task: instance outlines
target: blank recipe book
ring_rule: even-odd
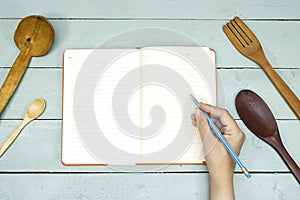
[[[164,46],[148,47],[134,49],[78,49],[66,50],[63,56],[63,111],[62,134],[62,164],[67,165],[101,165],[172,164],[203,164],[205,160],[202,150],[202,142],[196,127],[192,126],[190,116],[195,110],[190,94],[194,95],[199,101],[215,105],[217,104],[215,52],[207,47]]]

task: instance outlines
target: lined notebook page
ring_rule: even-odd
[[[139,138],[130,137],[129,133],[125,133],[122,129],[122,123],[126,124],[133,122],[138,128],[140,124],[140,94],[138,90],[133,93],[135,98],[126,99],[123,97],[127,91],[122,91],[124,95],[120,94],[123,102],[127,102],[129,100],[128,104],[115,108],[117,113],[126,112],[128,111],[130,118],[126,118],[119,115],[118,116],[114,116],[112,104],[113,96],[116,89],[120,83],[120,80],[129,72],[135,69],[138,69],[140,64],[140,57],[139,50],[133,49],[135,50],[128,50],[116,58],[107,68],[103,74],[99,79],[97,85],[94,98],[94,105],[95,113],[98,124],[101,128],[102,132],[111,145],[116,149],[132,154],[136,155],[136,159],[130,160],[126,157],[121,156],[116,160],[110,160],[110,165],[132,165],[139,161],[140,156],[140,142]],[[127,89],[126,85],[139,85],[140,81],[139,76],[136,76],[128,81],[123,81],[121,84]],[[116,118],[120,117],[118,124]],[[134,134],[138,136],[139,132]],[[108,155],[111,152],[107,152]]]
[[[129,165],[137,163],[166,163],[163,157],[155,156],[155,159],[146,155],[160,151],[172,143],[179,129],[183,127],[189,141],[183,141],[184,145],[189,144],[182,153],[172,160],[172,163],[188,164],[195,163],[201,163],[204,159],[201,150],[201,141],[196,128],[192,126],[189,116],[193,111],[194,107],[190,98],[189,94],[192,93],[201,101],[216,105],[215,53],[204,47],[151,47],[141,49],[127,50],[108,49],[96,50],[96,54],[99,54],[99,59],[92,60],[95,66],[102,64],[102,57],[108,57],[117,53],[121,55],[113,60],[99,78],[95,92],[94,99],[94,109],[97,121],[104,135],[115,148],[133,154],[137,155],[135,162],[129,161],[125,158],[108,164]],[[79,136],[74,119],[73,106],[73,100],[74,88],[78,74],[84,62],[92,51],[95,53],[95,50],[69,50],[65,52],[64,58],[63,109],[62,160],[64,164],[69,165],[107,164],[94,156],[86,149]],[[128,111],[130,119],[125,119],[125,123],[129,120],[135,125],[140,128],[140,133],[129,136],[130,133],[124,134],[124,130],[115,124],[115,120],[112,110],[112,97],[119,81],[129,72],[139,68],[139,76],[133,79],[135,85],[141,85],[143,79],[147,79],[152,74],[140,66],[150,66],[153,65],[159,65],[171,68],[177,73],[189,84],[192,91],[186,91],[186,98],[180,100],[176,98],[176,94],[172,93],[172,88],[158,84],[149,84],[143,85],[132,92],[127,107],[119,108]],[[145,139],[143,133],[143,128],[151,125],[152,121],[150,114],[151,108],[156,105],[161,106],[165,111],[166,116],[164,125],[158,134]],[[185,89],[180,82],[170,79],[174,84],[171,86],[184,91]],[[198,66],[193,66],[193,62],[200,62],[204,65],[203,68]],[[181,121],[183,115],[185,120]]]
[[[125,52],[133,52],[120,59],[112,60],[114,61],[106,71],[102,77],[99,77],[100,80],[97,85],[101,84],[101,88],[97,87],[94,102],[96,118],[100,122],[104,134],[108,135],[107,139],[111,141],[114,146],[121,148],[128,148],[133,153],[139,153],[139,144],[134,144],[130,141],[126,140],[126,137],[122,137],[123,134],[118,134],[120,133],[116,127],[112,125],[114,121],[112,118],[111,107],[111,94],[118,79],[126,74],[130,70],[139,66],[139,52],[135,50],[118,49],[92,50],[67,50],[64,54],[63,79],[63,119],[62,142],[62,162],[66,165],[84,165],[105,164],[91,154],[82,142],[80,136],[76,127],[76,123],[74,118],[73,101],[74,90],[77,77],[81,69],[88,59],[92,68],[106,64],[106,60],[101,58],[107,58],[116,55],[121,55]],[[126,163],[126,161],[119,160],[119,162]],[[133,116],[138,120],[139,116]],[[98,131],[96,130],[85,130],[88,131]]]
[[[191,93],[195,95],[199,101],[205,102],[216,105],[215,74],[215,55],[209,48],[187,47],[149,47],[141,49],[141,65],[156,65],[169,67],[180,75],[187,83],[191,87],[191,91],[183,86],[180,80],[175,80],[169,79],[175,84],[171,86],[184,91],[185,91],[186,97],[179,102],[176,98],[176,94],[172,94],[172,88],[167,89],[162,86],[150,85],[141,89],[141,103],[142,113],[141,117],[142,123],[149,123],[149,110],[155,105],[161,105],[166,111],[167,116],[166,119],[167,121],[164,128],[158,136],[147,140],[142,140],[142,155],[150,152],[157,151],[164,148],[171,143],[176,136],[180,127],[183,127],[186,137],[185,139],[189,141],[182,141],[182,145],[189,145],[182,154],[177,157],[172,163],[202,163],[204,160],[204,156],[202,150],[202,144],[197,129],[191,125],[190,115],[194,110],[194,106],[190,96]],[[155,163],[162,163],[166,162],[163,157],[157,157],[150,160],[143,160],[144,163],[150,162]],[[211,78],[213,81],[211,89],[209,86],[206,78]],[[141,69],[141,80],[150,74],[145,74]],[[194,66],[192,65],[199,62],[199,57],[202,58],[199,66]],[[168,78],[168,74],[162,74],[167,80]],[[181,120],[183,114],[183,122]]]
[[[92,164],[96,164],[98,163],[86,150],[82,144],[78,135],[74,118],[73,111],[73,97],[74,87],[80,68],[91,52],[91,50],[87,50],[83,51],[79,50],[68,50],[64,53],[63,62],[63,112],[62,116],[63,120],[62,131],[62,163],[66,165],[84,164],[85,163]]]

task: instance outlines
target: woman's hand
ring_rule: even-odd
[[[208,141],[212,141],[216,137],[210,128],[206,118],[204,114],[201,110],[207,112],[236,154],[239,155],[242,146],[245,139],[245,135],[237,125],[235,121],[228,112],[227,110],[219,108],[206,104],[200,103],[200,111],[198,108],[196,111],[191,117],[192,119],[192,124],[197,127],[200,133],[201,138],[204,143],[204,148],[211,150],[205,157],[208,168],[210,174],[211,184],[211,199],[234,199],[233,190],[233,174],[236,163],[229,154],[223,144],[218,140],[216,144],[212,147],[208,146],[211,146],[212,142],[205,142]]]

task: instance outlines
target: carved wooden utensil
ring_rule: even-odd
[[[45,101],[42,99],[35,99],[30,105],[26,111],[24,118],[22,122],[18,128],[12,133],[0,148],[0,157],[2,157],[2,156],[10,146],[13,143],[20,133],[25,126],[32,121],[37,118],[44,112],[46,105]]]
[[[265,55],[261,45],[259,41],[255,35],[248,27],[239,17],[236,17],[228,23],[223,27],[224,32],[235,47],[241,54],[255,62],[260,65],[274,85],[296,115],[300,120],[300,102],[298,98],[284,81],[277,73],[270,64],[267,59]]]
[[[41,16],[29,16],[21,20],[15,32],[14,39],[17,46],[21,51],[14,63],[0,90],[0,115],[4,109],[12,96],[23,76],[30,62],[32,57],[42,56],[46,54],[50,49],[54,41],[54,29],[50,23],[45,17]]]
[[[235,102],[237,111],[239,115],[244,123],[254,134],[274,148],[282,158],[293,174],[300,184],[300,169],[285,148],[281,140],[278,128],[274,117],[272,113],[267,105],[262,98],[255,93],[249,90],[241,90],[237,96]]]

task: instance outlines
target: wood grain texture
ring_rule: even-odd
[[[260,68],[256,64],[249,60],[239,54],[226,37],[221,28],[228,20],[166,20],[90,20],[50,20],[55,29],[56,35],[55,41],[52,48],[47,55],[42,58],[33,58],[29,67],[61,67],[62,61],[62,54],[66,49],[87,48],[94,48],[110,40],[109,45],[102,45],[103,48],[135,48],[138,42],[145,46],[160,45],[189,45],[175,39],[167,44],[163,38],[151,36],[148,40],[140,41],[129,40],[125,41],[111,41],[110,38],[121,33],[139,28],[155,27],[165,29],[176,31],[189,37],[201,46],[208,46],[216,51],[217,57],[217,66],[224,68]],[[300,21],[247,21],[247,24],[260,39],[267,57],[274,68],[291,68],[300,69],[300,64],[299,50],[300,42],[299,36],[300,34]],[[0,19],[0,29],[1,33],[0,42],[0,49],[0,67],[10,67],[19,52],[13,41],[13,35],[19,20],[8,20]],[[132,38],[136,38],[133,34]]]
[[[25,2],[21,0],[16,0],[12,1],[7,1],[3,2],[0,11],[0,16],[9,18],[16,17],[22,17],[36,12],[45,14],[49,17],[58,18],[99,18],[103,19],[120,18],[128,18],[145,19],[150,18],[167,19],[223,19],[238,15],[243,18],[266,19],[300,19],[299,7],[300,5],[297,0],[247,0],[243,1],[237,0],[226,0],[228,1],[212,0],[208,1],[202,0],[167,0],[163,1],[159,0],[154,0],[150,1],[144,0],[139,1],[131,0],[116,0],[112,1],[102,0],[92,0],[85,2],[77,1],[64,1],[54,0],[50,2],[37,1],[29,2]],[[12,7],[15,9],[6,9]]]
[[[121,172],[112,167],[66,167],[61,164],[61,120],[36,120],[27,126],[22,133],[14,143],[14,147],[9,149],[1,159],[0,166],[0,172],[10,171],[11,172],[89,172],[93,171],[102,172]],[[259,139],[246,128],[239,119],[238,124],[245,133],[247,138],[244,145],[240,158],[250,171],[263,172],[288,172],[287,168],[281,159],[271,147]],[[295,141],[295,139],[299,133],[294,130],[300,130],[300,125],[297,120],[288,121],[284,120],[278,122],[281,133],[282,140],[288,150],[298,164],[300,163],[300,154],[298,145]],[[0,120],[0,125],[1,131],[0,140],[1,144],[14,130],[20,124],[21,120]],[[173,171],[182,172],[187,171],[191,172],[196,171],[207,171],[206,166],[169,166],[160,170],[162,171]],[[137,171],[154,172],[153,167],[145,166],[126,166],[117,168],[124,172],[133,172]],[[237,167],[236,172],[240,171]]]
[[[230,0],[226,1],[218,0],[205,1],[201,0],[162,0],[143,1],[125,0],[57,1],[31,1],[13,0],[0,2],[0,84],[3,82],[19,51],[13,41],[13,34],[21,18],[33,14],[40,14],[50,18],[56,32],[56,40],[50,52],[41,59],[33,59],[20,85],[0,119],[0,142],[4,141],[19,124],[29,103],[37,97],[45,98],[47,107],[40,120],[32,122],[14,143],[14,148],[9,149],[0,160],[0,199],[7,199],[180,199],[208,199],[208,174],[205,166],[168,166],[163,173],[156,173],[144,165],[142,170],[148,173],[125,173],[137,170],[135,166],[124,167],[123,173],[110,173],[117,171],[108,167],[65,167],[60,163],[61,149],[61,120],[62,54],[66,49],[77,48],[93,48],[117,34],[137,28],[156,27],[177,31],[191,38],[201,45],[208,46],[216,50],[217,54],[218,77],[220,105],[227,108],[237,120],[238,118],[233,102],[236,94],[242,89],[251,89],[263,97],[270,107],[278,123],[283,143],[298,164],[300,164],[299,137],[300,123],[263,72],[256,64],[240,55],[232,46],[222,31],[222,27],[228,20],[237,15],[244,19],[260,40],[270,63],[298,96],[300,95],[299,79],[300,75],[299,37],[300,33],[300,2],[296,0]],[[247,181],[242,174],[235,174],[236,199],[296,200],[300,196],[298,184],[274,150],[249,132],[239,119],[238,124],[247,136],[240,158],[255,175]],[[135,47],[137,41],[110,41],[106,48]],[[166,45],[161,37],[152,37],[148,40],[143,41],[141,45]],[[186,45],[175,39],[170,45]]]
[[[207,184],[208,178],[208,174],[194,174],[184,173],[182,174],[118,174],[114,175],[110,174],[41,174],[37,175],[31,174],[21,174],[17,175],[9,174],[4,174],[0,175],[1,180],[0,185],[1,188],[11,188],[7,190],[0,191],[1,199],[62,199],[66,200],[83,199],[117,200],[122,199],[130,199],[134,200],[143,199],[155,199],[160,200],[171,199],[208,200],[209,185]],[[287,174],[256,174],[253,178],[246,180],[244,176],[240,174],[235,174],[235,185],[236,199],[244,199],[246,195],[248,199],[281,200],[297,200],[300,194],[299,187],[291,175]]]
[[[234,118],[238,119],[239,117],[235,110],[234,101],[235,97],[240,90],[245,89],[250,89],[261,95],[270,107],[276,119],[297,119],[294,114],[261,69],[222,69],[217,69],[218,83],[218,99],[219,105],[228,109],[232,114]],[[45,99],[47,103],[47,108],[41,118],[44,119],[61,119],[62,115],[62,69],[51,68],[43,69],[29,68],[27,72],[15,94],[8,105],[6,110],[2,113],[1,118],[4,119],[21,119],[29,103],[37,97],[40,97]],[[299,96],[300,94],[300,86],[299,84],[300,70],[290,69],[279,69],[278,72],[284,80],[288,82],[293,91]],[[3,81],[9,69],[0,69],[0,82]]]

